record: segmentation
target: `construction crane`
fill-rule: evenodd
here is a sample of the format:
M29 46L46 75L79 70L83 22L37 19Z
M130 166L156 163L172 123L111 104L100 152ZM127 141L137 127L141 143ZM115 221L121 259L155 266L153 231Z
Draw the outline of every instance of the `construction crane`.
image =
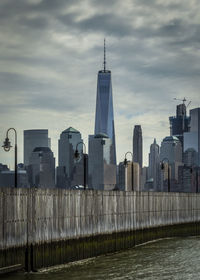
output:
M191 102L190 100L186 107L187 108L191 103Z
M174 100L182 101L183 103L183 105L186 101L185 97L182 99L174 98Z
M187 100L185 97L182 99L174 98L174 100L181 101L182 101L184 105ZM191 102L190 100L186 106L186 109L191 103Z

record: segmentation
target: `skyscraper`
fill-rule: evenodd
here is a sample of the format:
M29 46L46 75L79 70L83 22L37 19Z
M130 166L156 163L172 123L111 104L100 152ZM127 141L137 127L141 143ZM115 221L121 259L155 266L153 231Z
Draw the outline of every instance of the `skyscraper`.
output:
M188 148L183 154L183 161L184 165L191 167L198 166L198 153L192 148Z
M81 133L75 129L71 127L69 127L69 128L65 130L60 134L60 138L58 142L58 156L57 179L57 187L64 188L70 188L76 185L82 185L83 183L83 160L81 160L77 163L74 158L74 154L78 143L82 142ZM82 143L77 146L79 153L82 154L83 147Z
M188 148L183 154L183 161L184 165L179 167L179 187L180 191L185 192L196 192L196 188L197 188L196 184L200 183L200 182L198 179L198 174L200 170L200 168L196 166L198 166L198 153L192 148Z
M170 183L171 185L170 190L172 191L176 191L178 182L178 170L179 166L183 165L182 160L182 145L179 139L175 136L168 136L164 138L161 144L160 153L160 161L169 161L170 169L171 169L170 174ZM161 178L161 187L163 191L163 182ZM167 169L165 168L166 169L162 171L162 173ZM166 190L165 187L164 190Z
M143 154L143 149L142 136L142 132L141 125L135 125L133 133L133 156L134 162L135 162L139 163L140 169L141 171L142 169L143 157L142 152Z
M183 144L183 133L189 131L189 125L190 119L187 115L186 108L186 104L185 106L184 101L183 99L183 103L176 106L176 116L173 116L169 117L170 127L170 135L178 137L182 144Z
M97 88L96 107L95 128L95 135L103 133L107 135L111 140L112 141L111 156L111 162L116 165L116 155L115 138L114 117L113 108L112 87L111 76L111 72L110 70L106 70L106 60L105 39L104 41L104 69L99 71L98 74Z
M166 158L168 159L170 164L174 163L175 162L182 162L182 152L180 140L175 136L168 136L164 138L161 144L160 153L160 161L164 160Z
M154 139L153 145L152 143L150 147L149 160L149 164L148 173L149 171L148 177L149 179L153 179L153 187L155 191L157 191L161 188L159 188L160 182L160 161L159 150L159 146L156 142L156 139Z
M108 190L112 190L115 188L116 182L116 165L112 163L111 158L112 144L112 140L105 134L101 133L94 136L95 135L90 135L89 138L89 157L88 161L89 177L89 187L95 189Z
M200 166L200 108L195 108L191 110L190 111L190 115L191 119L190 126L190 132L188 132L184 133L184 152L189 148L193 148L197 153L198 160L197 161L197 165Z
M31 154L36 147L49 147L50 140L48 137L48 130L46 129L34 129L32 130L24 130L24 165L27 166L29 165L30 158Z

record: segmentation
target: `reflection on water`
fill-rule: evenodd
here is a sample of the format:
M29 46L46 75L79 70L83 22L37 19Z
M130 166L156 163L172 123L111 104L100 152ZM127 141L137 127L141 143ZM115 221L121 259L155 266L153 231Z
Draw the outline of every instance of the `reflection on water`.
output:
M165 239L139 246L135 248L114 254L100 257L64 266L56 267L36 273L27 274L22 272L0 277L1 280L59 280L68 279L73 280L82 279L102 280L113 279L117 280L124 279L147 279L158 280L168 279L195 280L200 279L200 237L193 237L189 238L183 238Z

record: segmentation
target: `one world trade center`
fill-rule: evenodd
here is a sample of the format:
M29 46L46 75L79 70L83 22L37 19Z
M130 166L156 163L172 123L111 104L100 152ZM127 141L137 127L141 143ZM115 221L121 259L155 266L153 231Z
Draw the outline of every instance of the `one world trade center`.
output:
M99 71L98 74L97 89L96 106L95 127L95 135L100 134L102 133L107 135L112 141L111 158L111 162L112 164L116 164L116 156L115 135L114 120L113 107L112 88L111 75L111 71L106 69L106 58L105 39L104 41L104 69Z

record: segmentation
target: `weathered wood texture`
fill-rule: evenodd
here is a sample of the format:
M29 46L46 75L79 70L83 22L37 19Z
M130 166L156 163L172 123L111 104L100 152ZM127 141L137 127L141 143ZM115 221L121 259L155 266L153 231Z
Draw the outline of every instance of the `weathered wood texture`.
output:
M200 194L188 193L170 193L140 192L96 191L88 190L86 191L54 189L21 189L5 188L0 190L0 249L4 250L9 248L26 246L32 244L39 244L49 242L58 241L118 232L123 232L142 229L148 229L154 227L194 222L200 221Z

